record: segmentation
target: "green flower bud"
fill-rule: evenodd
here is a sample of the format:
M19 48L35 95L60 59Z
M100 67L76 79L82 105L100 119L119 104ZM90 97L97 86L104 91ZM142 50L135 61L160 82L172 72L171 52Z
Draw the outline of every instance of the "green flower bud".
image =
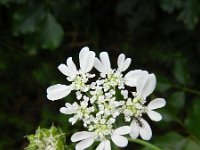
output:
M52 125L50 129L42 128L38 127L38 128L35 133L35 134L30 135L26 136L30 143L29 143L28 147L24 148L27 150L65 150L66 148L65 140L65 136L61 129L56 127Z

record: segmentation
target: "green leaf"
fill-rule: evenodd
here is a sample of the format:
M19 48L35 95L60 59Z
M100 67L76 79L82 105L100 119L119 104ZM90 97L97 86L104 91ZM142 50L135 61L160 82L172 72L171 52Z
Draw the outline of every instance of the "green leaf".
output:
M174 132L170 132L158 138L155 138L155 141L156 145L160 146L164 150L198 150L200 149L200 145L196 143L196 142L189 138L186 138L179 134L179 133Z
M179 110L184 106L185 102L185 92L183 91L178 91L176 92L175 92L170 96L168 100L168 104L169 104L175 109L178 111Z
M54 16L49 13L47 13L45 22L44 22L42 31L40 37L40 39L42 43L42 47L46 49L52 49L57 48L60 44L62 40L64 33L64 32L61 26L56 20Z
M159 92L164 92L171 88L171 83L167 77L163 75L158 74L157 76L157 80L158 82L156 88Z
M163 121L167 122L176 121L174 122L179 122L179 119L177 114L180 112L181 108L183 108L185 104L185 92L181 91L176 91L178 92L174 92L168 99L167 97L167 103L166 107L163 107L165 108L159 110L160 114L161 113L163 117Z
M170 13L172 13L173 12L175 8L180 8L183 2L180 0L161 0L161 7L166 11Z
M175 132L170 132L162 136L157 139L156 140L157 145L166 150L182 150L184 146L185 141L184 137L179 134Z
M25 6L21 8L16 12L15 12L13 20L14 20L14 27L13 31L15 35L19 35L17 34L21 33L23 34L32 33L39 30L41 26L40 25L43 20L45 15L43 6L35 3L30 3L30 4Z
M192 101L194 101L191 107L189 107L189 114L186 120L185 119L185 123L186 127L190 130L189 131L200 139L200 119L196 119L199 118L200 118L200 98L195 99Z
M186 63L182 58L178 58L175 62L174 69L174 75L178 82L184 85L186 85L189 77L189 76L186 66L187 68Z
M184 149L185 150L199 150L200 149L200 145L195 142L196 141L190 140L187 142L187 144Z
M10 3L16 3L20 4L25 2L27 0L0 0L0 4L7 5Z

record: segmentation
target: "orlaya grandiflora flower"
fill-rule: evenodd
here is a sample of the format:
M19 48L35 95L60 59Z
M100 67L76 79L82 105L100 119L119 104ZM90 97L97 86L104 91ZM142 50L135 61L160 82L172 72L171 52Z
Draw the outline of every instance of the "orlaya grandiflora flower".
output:
M98 58L95 58L95 62L94 67L100 72L104 74L108 74L111 73L112 70L110 62L109 56L107 52L101 52L99 56L100 57L100 61ZM121 72L125 72L123 71L127 70L131 63L131 58L129 58L125 59L125 55L124 54L120 54L118 57L118 62L117 60L118 66L118 70Z
M146 101L146 97L147 97L154 91L156 83L156 78L154 74L150 74L146 71L138 70L134 70L136 71L131 71L128 75L128 76L132 76L131 82L131 86L132 85L136 87L135 99L136 99L142 103L144 104ZM139 118L133 119L130 126L131 128L130 136L133 138L137 138L140 135L142 139L147 140L151 139L152 133L151 129L147 121L141 117ZM166 106L166 101L162 98L158 98L153 100L144 108L144 113L147 113L151 120L156 121L160 121L162 118L162 116L157 112L153 110L159 108Z
M96 141L101 141L101 143L97 146L96 150L111 150L111 145L109 140L105 138L104 139L100 139L98 136L98 133L94 131L95 132L82 131L80 132L78 132L72 135L71 140L72 142L76 142L80 141L76 146L76 150L83 150L87 148L93 144L95 140ZM115 145L116 144L119 147L126 147L128 143L127 137L122 136L130 133L130 127L128 126L123 126L121 127L120 127L111 132L110 135L111 139Z
M61 113L69 115L70 114L74 114L74 116L70 118L69 117L69 122L71 122L73 126L73 124L74 124L79 120L83 120L81 119L85 120L85 119L89 120L90 118L90 113L93 112L94 112L94 107L92 106L88 106L88 102L86 101L82 101L81 100L80 105L75 102L73 104L67 103L66 102L65 107L61 107L60 110Z
M95 60L94 67L101 73L101 77L104 78L107 76L107 79L105 82L107 82L107 80L110 82L110 85L103 85L108 88L110 87L108 86L116 86L116 85L120 88L118 89L122 89L124 88L124 84L129 81L129 78L123 77L123 75L122 73L127 70L131 63L131 58L125 58L125 56L124 54L120 54L118 57L117 63L118 67L117 69L112 69L111 66L109 56L107 52L101 52L99 56L100 58L101 59L95 58ZM124 82L125 81L127 82Z
M58 84L51 86L47 89L47 98L50 100L57 100L67 96L67 95L71 93L72 90L79 90L84 92L88 90L88 86L85 85L85 84L88 80L88 78L92 78L94 76L90 74L89 73L93 67L94 66L95 54L93 51L89 51L89 48L87 47L83 47L80 52L79 55L79 57L80 69L78 70L75 64L72 59L72 57L69 57L66 62L66 65L64 64L59 65L58 68L63 74L67 76L67 80L73 83L70 85L66 85Z

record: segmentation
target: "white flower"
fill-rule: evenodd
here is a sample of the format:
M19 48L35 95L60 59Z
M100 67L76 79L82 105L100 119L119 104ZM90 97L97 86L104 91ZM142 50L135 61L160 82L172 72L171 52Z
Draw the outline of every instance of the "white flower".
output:
M117 60L118 68L116 69L112 69L111 66L109 56L107 52L101 52L99 56L100 58L101 59L95 58L94 68L95 67L101 74L100 76L103 78L105 78L103 86L104 86L104 90L106 91L113 87L118 86L119 89L124 89L124 81L127 79L124 79L122 72L126 71L130 65L131 63L131 59L129 58L125 58L125 56L124 54L120 54L118 57L118 62Z
M126 147L128 143L128 141L126 137L122 136L123 135L129 134L131 130L129 126L123 126L121 127L120 127L114 130L111 136L112 141L119 147Z
M82 131L80 132L78 132L72 135L71 140L73 142L81 141L76 145L76 150L83 150L87 148L92 145L94 141L97 136L94 132Z
M152 136L152 131L147 121L142 118L140 119L135 119L132 121L130 126L131 128L130 136L134 139L135 139L140 135L142 139L146 140L150 140L150 139Z
M80 69L75 65L71 57L68 58L66 64L61 64L58 68L63 74L67 76L67 80L72 83L68 85L65 85L58 84L51 86L47 89L47 97L51 100L57 100L62 98L74 91L78 102L71 103L66 103L64 107L60 108L60 112L69 115L73 116L69 118L69 122L73 125L78 121L81 121L86 131L78 132L72 135L71 140L73 142L78 142L76 146L76 150L83 150L91 146L96 141L100 142L96 149L97 150L111 150L111 141L119 147L126 147L128 143L127 138L123 136L129 133L132 138L138 138L138 136L145 140L149 140L152 136L152 131L147 121L143 119L143 115L146 114L154 121L160 121L163 117L157 112L153 110L163 107L166 103L164 99L160 98L155 99L146 106L147 98L154 90L156 83L156 78L154 74L150 74L146 71L142 70L132 70L123 76L123 72L127 70L131 63L131 58L125 58L125 54L120 54L118 57L116 69L112 69L108 53L106 52L100 52L99 59L95 57L95 53L91 51L90 52L88 46L81 49L79 55ZM123 126L115 128L115 122L117 122L122 113L124 117L125 122L130 122L130 126ZM94 79L90 80L90 79L95 77L95 75L89 73L94 66L100 73L100 75L96 77L96 82ZM135 88L132 91L127 90L125 85Z
M147 109L147 114L151 120L155 121L159 121L163 119L162 118L161 114L153 110L155 109L164 107L166 105L166 101L162 98L157 98L153 100L148 104Z
M73 61L71 57L68 58L66 62L67 64L68 65L63 64L59 65L58 68L62 73L68 77L69 77L69 79L73 81L76 76L79 72L84 73L88 73L92 69L94 64L95 54L93 51L89 51L89 48L87 47L83 47L80 52L79 55L80 70L78 71L74 62Z
M76 145L76 150L83 150L87 148L92 145L95 140L99 140L98 134L96 132L92 132L83 131L79 132L78 132L72 135L71 140L73 142L81 141ZM128 126L123 126L116 129L112 132L110 133L112 141L118 146L121 147L126 147L128 143L128 141L126 137L122 136L130 133L130 127ZM103 139L96 149L97 150L111 150L111 148L110 141L106 139ZM99 129L98 131L100 132Z
M124 54L120 54L118 57L118 62L117 60L118 66L118 70L121 72L123 72L127 70L131 63L131 58L129 58L125 59L125 55Z
M107 52L101 52L99 56L100 57L100 61L98 58L95 58L95 61L94 66L98 71L102 73L107 74L111 73L112 70L110 62L109 56ZM125 71L126 70L127 70L131 63L131 59L129 58L125 59L125 55L124 54L120 54L118 57L118 61L117 62L118 66L118 70L121 72Z
M65 97L69 94L70 94L72 90L80 90L86 92L89 88L90 87L84 84L88 81L88 77L89 78L95 77L92 75L87 73L92 69L94 64L95 54L93 51L89 51L89 48L87 47L83 47L85 48L82 48L79 54L80 69L78 71L76 67L76 66L71 57L68 58L66 62L67 65L63 64L59 65L58 68L63 74L67 76L67 80L72 82L72 84L68 86L60 84L58 84L51 86L47 89L47 98L52 101L60 99Z
M111 68L110 60L107 52L101 52L99 56L100 57L100 61L98 58L95 58L95 61L94 66L98 71L102 73L107 74L111 73L112 69Z
M156 84L156 78L154 74L153 73L149 74L147 71L139 70L136 70L128 72L125 76L125 83L129 86L137 87L136 88L136 92L134 92L134 94L135 96L144 100L154 91Z
M67 96L69 93L70 95L71 90L70 86L62 85L61 84L58 84L51 86L48 88L47 89L47 98L50 100L57 100Z
M111 145L109 140L105 140L101 142L96 149L97 150L111 150Z
M76 112L79 107L77 103L75 101L72 106L70 103L65 103L65 107L60 108L60 112L66 114L72 114Z
M83 119L83 120L85 123L86 125L87 123L90 118L90 113L94 111L94 107L93 106L89 107L88 106L88 102L86 101L82 101L79 106L75 101L72 106L70 103L66 103L65 106L65 107L60 108L60 112L64 114L74 114L74 116L70 118L69 117L69 122L73 123L72 124L72 125L76 123L78 119L79 120Z

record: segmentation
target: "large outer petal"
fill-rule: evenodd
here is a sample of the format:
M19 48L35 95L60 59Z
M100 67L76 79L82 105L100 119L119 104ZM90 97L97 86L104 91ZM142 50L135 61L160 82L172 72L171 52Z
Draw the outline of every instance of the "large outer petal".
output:
M105 148L103 149L107 150L111 150L111 145L109 140L107 140L103 143L105 144Z
M97 69L99 72L103 73L106 73L105 69L103 65L99 59L97 58L95 58L94 66L96 70Z
M155 109L163 107L167 104L166 103L165 99L161 98L157 98L153 100L148 104L148 109L154 110Z
M142 71L142 72L138 77L136 86L136 90L139 97L142 97L147 98L145 97L144 97L143 93L145 86L146 83L148 79L148 75L149 75L147 71Z
M95 54L93 51L90 51L87 56L85 60L85 64L84 68L81 68L84 73L86 73L90 71L91 71L91 70L93 67L94 66Z
M128 143L128 142L127 138L120 135L114 134L112 135L111 136L112 141L118 146L121 147L126 147Z
M130 136L134 139L136 139L139 135L139 127L134 119L131 123L130 128L131 126Z
M143 89L142 90L142 96L146 98L148 96L154 91L156 84L156 78L154 74L150 74L149 73L148 78L145 84L144 85Z
M96 149L97 150L104 150L105 144L105 142L103 140L98 146Z
M71 78L74 78L76 74L71 70L70 69L69 67L64 64L60 64L58 67L58 68L60 71L62 73L67 76Z
M53 101L56 100L66 97L69 93L70 95L71 90L70 86L69 86L58 84L51 86L48 88L47 89L47 97L48 99Z
M125 135L130 133L131 129L129 126L123 126L121 127L120 127L114 130L113 134L121 135Z
M105 68L106 73L109 73L111 70L111 66L109 56L107 52L101 52L100 54L100 58L101 62Z
M163 119L162 118L161 114L155 111L150 110L146 112L148 113L147 114L151 120L155 121L159 121Z
M118 67L121 71L124 61L125 61L125 55L123 53L119 55L118 58L117 62L118 66Z
M93 144L94 142L94 137L90 137L90 138L85 139L80 142L76 145L76 150L83 150L87 148Z
M125 82L126 85L132 87L136 86L137 85L137 81L140 76L142 72L142 70L132 70L130 71L124 76Z
M84 56L85 58L85 54L86 56L89 51L89 48L86 46L82 48L79 54L79 60L80 62L78 63L81 63L81 61L83 58Z
M150 139L152 136L152 131L149 125L146 120L142 119L140 119L141 123L142 123L142 127L140 126L139 128L140 132L139 130L141 138L145 140L150 140Z
M130 59L132 58L127 58L124 62L121 69L122 72L126 70L127 70L130 65L132 60Z
M75 64L72 59L72 57L69 57L66 61L68 68L75 74L77 74L77 69Z
M72 135L71 140L73 142L75 142L85 139L92 137L96 136L95 135L95 133L94 132L82 131L80 132L78 132Z
M80 52L79 55L79 61L81 70L84 72L87 66L87 61L89 60L87 60L89 56L89 52L90 52L88 47L83 47Z
M111 148L110 141L108 140L104 140L106 141L102 141L98 146L96 149L97 150L111 150Z

